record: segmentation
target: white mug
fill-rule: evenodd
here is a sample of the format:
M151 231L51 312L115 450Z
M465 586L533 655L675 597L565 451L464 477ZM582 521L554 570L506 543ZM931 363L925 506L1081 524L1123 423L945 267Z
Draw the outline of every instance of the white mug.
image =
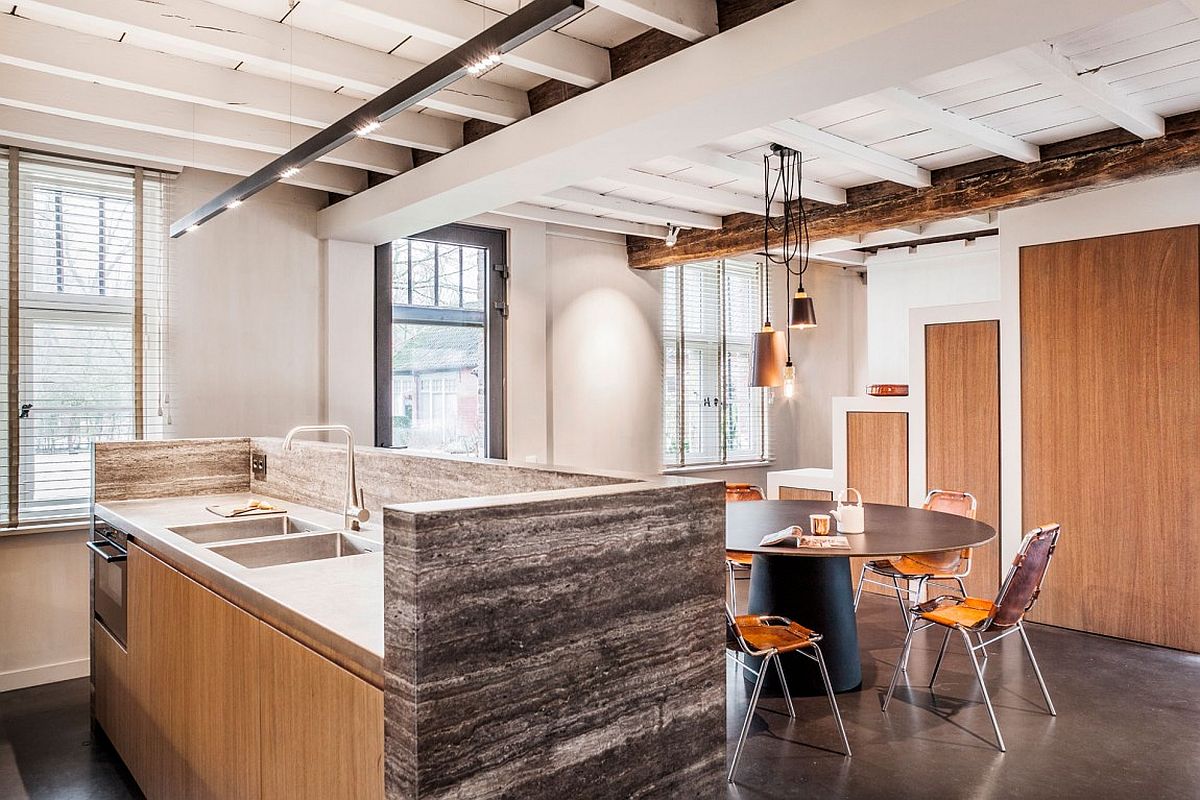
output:
M850 534L857 534L865 532L865 511L860 494L856 489L847 487L838 497L838 508L829 512L832 517L837 520L837 528L839 533ZM856 504L848 504L844 502L849 492L854 492Z

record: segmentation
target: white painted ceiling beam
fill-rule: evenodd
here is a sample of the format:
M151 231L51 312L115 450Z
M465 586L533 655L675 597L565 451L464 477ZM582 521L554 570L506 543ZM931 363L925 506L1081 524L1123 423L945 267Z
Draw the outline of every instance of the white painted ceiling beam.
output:
M506 216L613 233L661 239L665 239L668 233L666 226L635 222L613 218L600 217L557 209L547 208L527 203L517 203L497 209L495 213Z
M984 58L995 56L1037 40L1051 39L1155 4L1158 0L1012 0L908 0L901 4L891 0L807 0L788 4L642 68L610 84L554 107L318 212L318 236L376 244L479 214L769 125L785 114L801 115ZM946 31L953 31L953 47L946 47Z
M716 35L718 31L716 0L591 0L595 5L685 40L695 42Z
M823 254L819 256L813 256L813 260L842 266L861 267L866 263L867 254L855 251L837 251Z
M811 242L808 250L809 256L813 258L834 252L852 250L861 246L862 240L861 236L846 237L818 240Z
M986 230L997 227L998 216L994 213L982 213L984 214L971 215L927 223L921 226L921 233L923 237L934 237Z
M315 133L315 129L260 117L251 117L231 111L195 105L172 99L142 95L124 90L0 64L0 104L123 128L276 154L282 154ZM327 154L321 161L394 175L412 168L411 150L364 139L356 139Z
M631 169L626 169L608 176L611 180L623 182L629 185L713 205L731 208L737 211L761 215L764 213L764 199L741 193L737 193L718 188L711 188L666 177ZM783 211L782 203L774 203L771 210L771 215L781 215Z
M677 156L690 162L722 171L736 178L754 180L761 184L763 177L761 165L729 157L707 148L696 148ZM828 204L841 205L846 203L846 191L842 188L807 179L802 179L800 193L804 198Z
M112 2L108 0L30 0L21 4L52 22L76 29L96 25L137 33L139 40L152 41L171 52L191 52L236 61L332 84L341 84L365 93L378 94L420 69L424 65L354 44L199 0L156 0L152 2ZM529 115L528 99L524 92L468 76L419 103L423 106L501 124L509 124Z
M925 125L935 131L947 134L963 142L1024 163L1031 163L1040 160L1039 146L997 130L963 115L957 114L903 89L893 87L876 94L875 98L887 108L918 124Z
M315 127L325 127L358 108L362 101L343 95L161 53L11 15L0 15L0 62L37 71L250 115ZM443 153L462 145L462 124L444 118L408 111L391 118L370 139Z
M543 197L551 201L562 201L634 217L639 217L650 222L665 223L687 228L718 229L722 227L721 217L713 214L707 214L626 199L597 193L573 187L568 187L546 193Z
M1055 50L1050 43L1041 42L1035 45L1015 50L1011 55L1012 60L1038 81L1116 125L1144 139L1164 136L1165 124L1162 117L1137 103L1115 89L1096 73L1081 73L1070 60Z
M306 0L332 12L361 20L375 26L451 48L456 47L505 16L470 0L314 0ZM526 71L590 89L611 79L608 50L554 31L548 31L503 56L502 62Z
M795 149L805 155L816 155L833 160L855 170L890 181L917 188L931 186L930 172L910 162L795 120L787 119L762 128L761 133L776 143Z
M140 131L132 131L88 121L72 119L21 109L0 107L0 140L10 138L51 148L61 147L91 152L93 156L140 161L148 160L180 167L192 167L234 175L248 175L265 165L272 158L259 152L201 142L192 142ZM366 172L337 165L315 162L304 167L299 174L282 182L348 195L362 191L366 186Z

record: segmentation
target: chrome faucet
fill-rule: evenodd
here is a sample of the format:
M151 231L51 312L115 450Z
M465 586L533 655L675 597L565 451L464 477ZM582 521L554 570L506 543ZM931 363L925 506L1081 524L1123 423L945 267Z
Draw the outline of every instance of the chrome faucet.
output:
M369 512L364 506L364 497L356 482L353 434L349 426L335 424L331 425L303 425L295 427L286 434L282 446L285 452L291 449L292 439L297 433L312 432L339 432L345 434L347 441L346 492L344 506L344 521L347 528L356 531L360 530L360 525L369 519Z

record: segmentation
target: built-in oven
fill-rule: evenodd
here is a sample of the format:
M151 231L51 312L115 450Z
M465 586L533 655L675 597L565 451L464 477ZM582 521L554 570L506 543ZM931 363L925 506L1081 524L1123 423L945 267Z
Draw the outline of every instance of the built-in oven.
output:
M93 567L93 600L94 616L113 636L122 646L126 646L127 622L127 534L99 518L94 516L91 536L86 544L92 555Z

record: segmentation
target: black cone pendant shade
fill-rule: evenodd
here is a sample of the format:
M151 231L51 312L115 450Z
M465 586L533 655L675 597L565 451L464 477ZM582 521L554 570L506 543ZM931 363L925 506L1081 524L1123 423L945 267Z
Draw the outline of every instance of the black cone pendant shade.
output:
M784 384L784 363L786 356L786 344L783 331L777 331L773 329L770 322L766 320L761 330L754 335L750 382L751 387L778 387Z
M802 329L815 328L817 324L813 300L801 289L796 292L790 303L789 327Z

